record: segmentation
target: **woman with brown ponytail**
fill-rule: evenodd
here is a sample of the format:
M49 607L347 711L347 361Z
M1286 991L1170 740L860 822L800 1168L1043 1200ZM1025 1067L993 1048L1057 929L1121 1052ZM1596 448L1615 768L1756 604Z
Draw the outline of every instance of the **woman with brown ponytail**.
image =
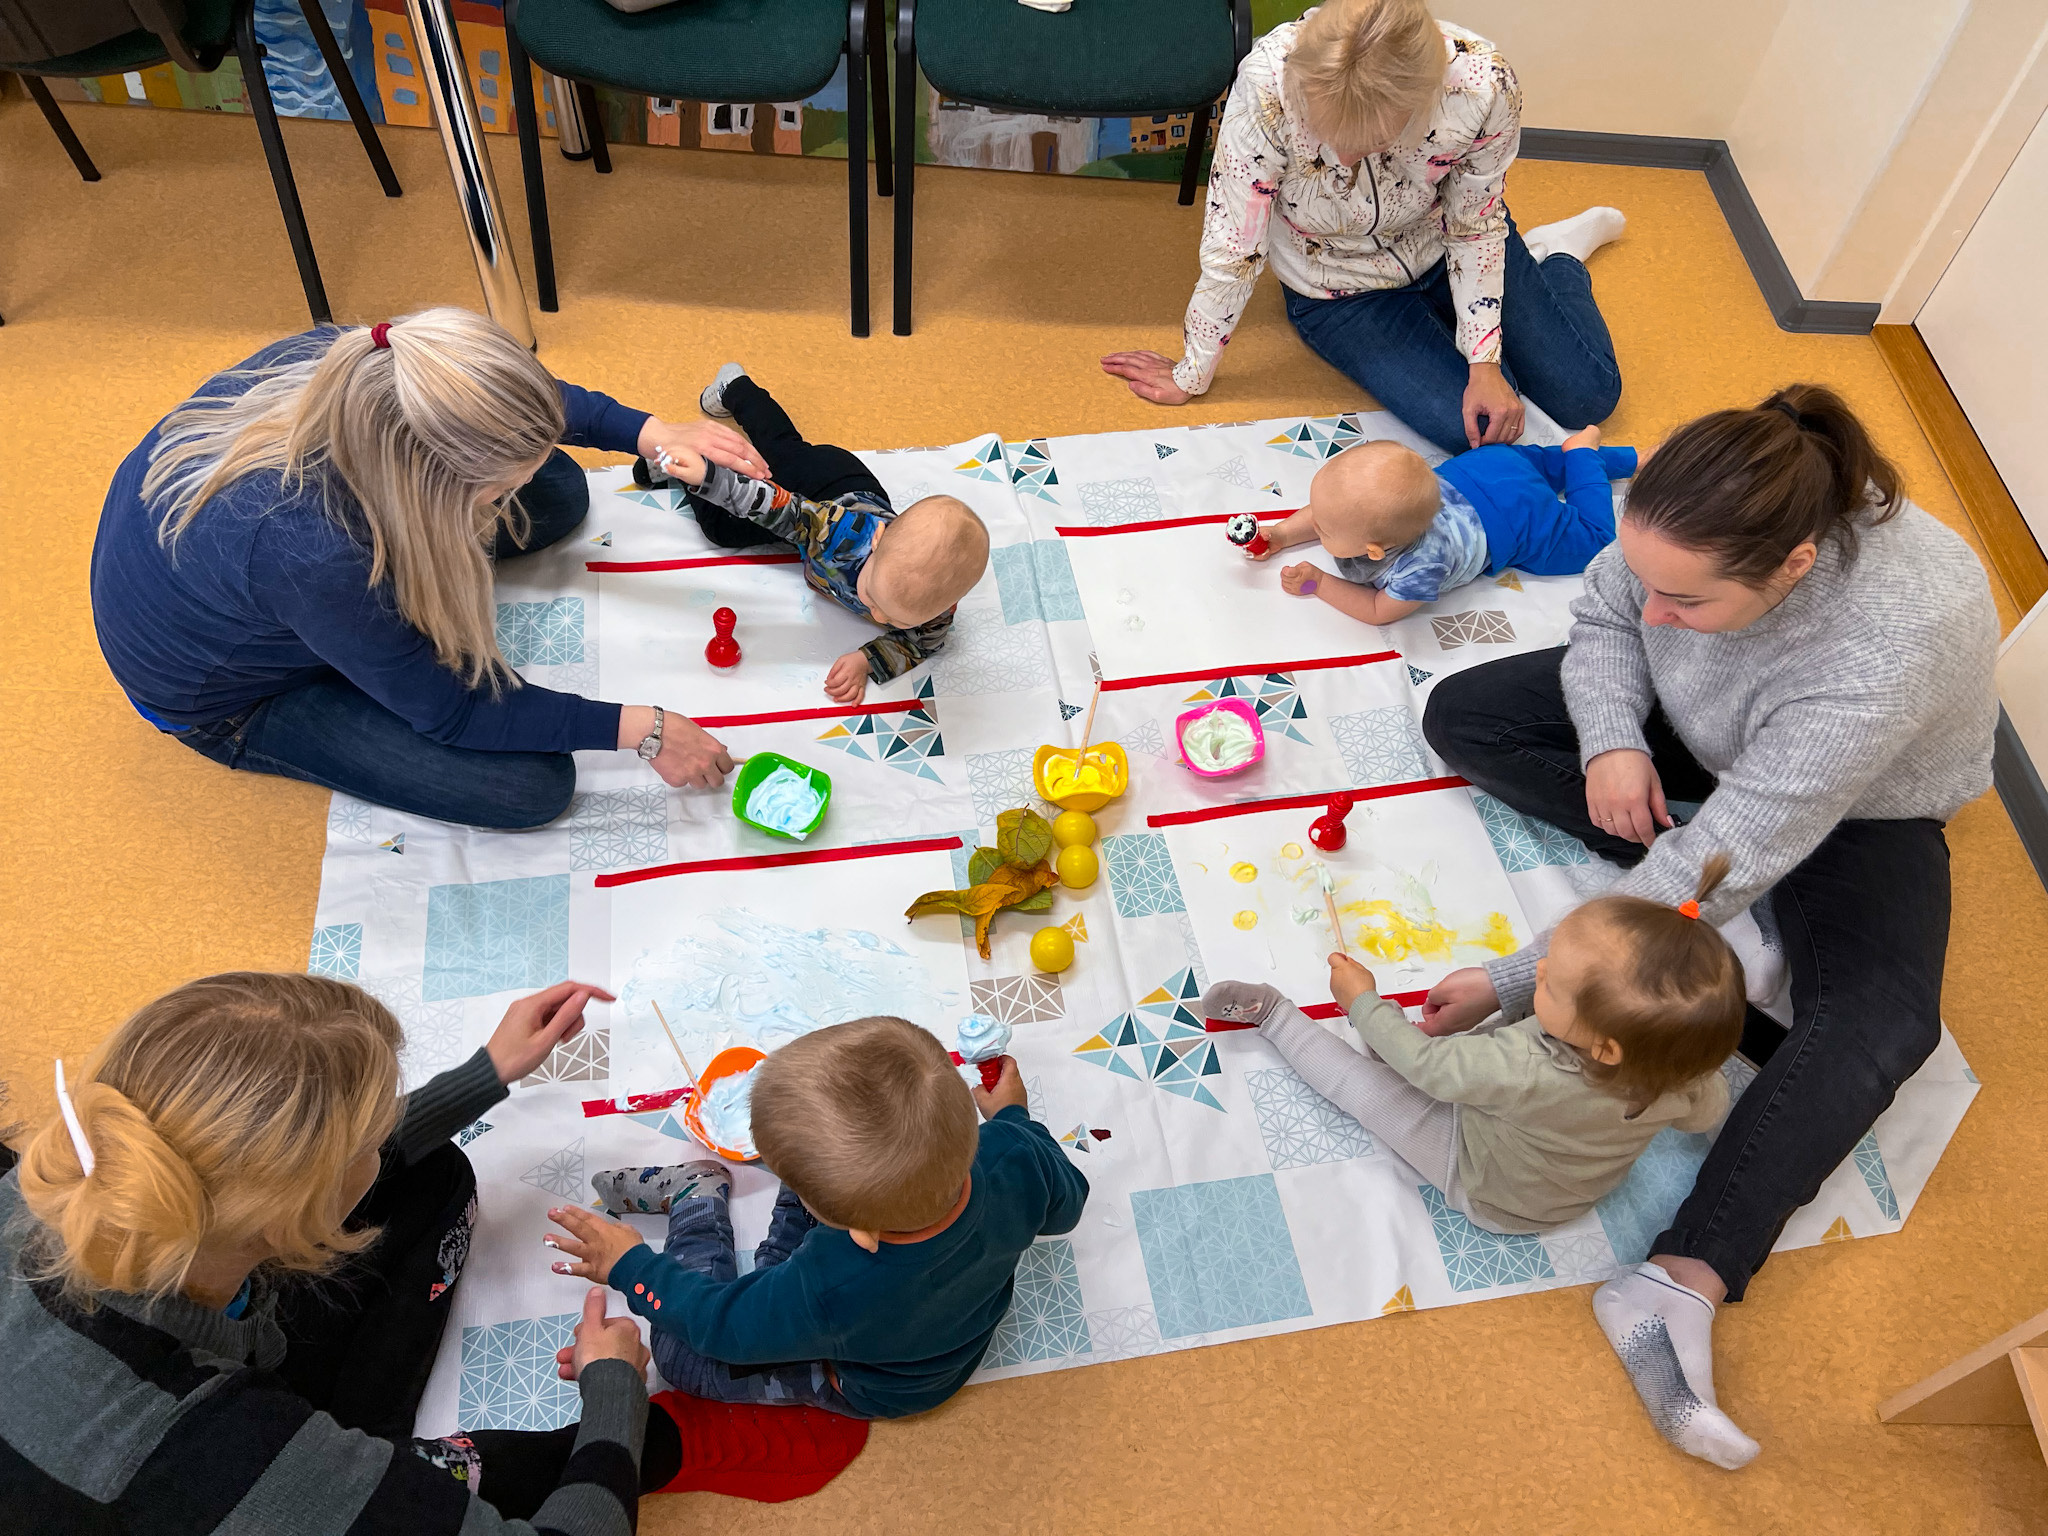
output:
M1717 924L1762 901L1784 941L1795 1021L1787 1032L1752 1007L1742 1049L1761 1071L1732 1109L1686 1200L1644 1264L1599 1289L1594 1311L1662 1434L1682 1450L1734 1469L1759 1449L1715 1404L1710 1325L1721 1300L1739 1301L1792 1212L1810 1199L1936 1046L1950 903L1945 821L1990 786L1997 617L1981 565L1959 537L1903 498L1897 473L1844 402L1828 388L1795 384L1750 409L1716 411L1675 431L1635 477L1615 543L1592 561L1567 648L1496 661L1442 680L1429 701L1423 729L1451 768L1517 810L1559 826L1628 871L1613 890L1672 904L1690 894L1707 859L1725 853L1732 873L1702 909ZM1541 944L1485 966L1451 973L1430 995L1423 1026L1436 1034L1464 1027L1499 1008L1510 1019L1528 1012ZM1682 825L1669 807L1700 805Z

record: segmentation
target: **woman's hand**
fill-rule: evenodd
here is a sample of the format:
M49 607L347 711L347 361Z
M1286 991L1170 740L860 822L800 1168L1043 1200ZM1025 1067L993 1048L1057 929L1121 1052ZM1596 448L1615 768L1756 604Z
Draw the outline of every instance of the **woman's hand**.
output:
M1523 429L1524 407L1514 389L1509 385L1499 364L1475 363L1470 366L1469 382L1463 399L1463 415L1468 443L1471 447L1517 441ZM1483 431L1479 423L1482 416L1487 419Z
M1659 831L1676 825L1667 809L1661 783L1649 753L1634 749L1615 749L1596 755L1587 766L1587 808L1594 825L1614 836L1649 846Z
M770 472L750 442L733 428L709 420L677 425L650 416L641 429L637 445L640 455L653 463L666 451L686 480L690 478L686 468L692 457L724 465L756 479L770 479ZM701 468L694 479L701 483Z
M1419 1028L1433 1036L1443 1036L1462 1032L1483 1020L1500 1007L1496 991L1484 967L1467 967L1448 973L1430 992L1423 1005Z
M587 1292L582 1317L574 1331L574 1344L557 1351L558 1375L564 1380L576 1380L583 1369L596 1360L622 1359L644 1375L650 1357L634 1318L629 1315L606 1317L607 1293L603 1287L594 1287Z
M1106 373L1125 380L1133 393L1150 402L1165 405L1183 405L1192 397L1174 381L1172 362L1156 351L1115 352L1101 358L1101 365Z
M847 705L856 705L862 701L868 681L868 659L864 651L857 650L838 657L828 672L824 686L826 693L834 702Z
M662 745L652 765L666 783L679 788L717 789L734 767L733 761L724 744L683 715L672 711L666 713Z
M552 1265L553 1272L605 1283L614 1264L643 1241L639 1233L628 1224L600 1216L580 1208L562 1207L549 1210L548 1217L567 1230L568 1235L548 1234L542 1239L544 1245L573 1256L576 1262L555 1261Z
M545 990L514 1002L485 1047L501 1082L508 1085L536 1070L560 1042L575 1035L580 1029L586 1004L593 999L608 1003L616 1001L614 995L594 985L565 980Z

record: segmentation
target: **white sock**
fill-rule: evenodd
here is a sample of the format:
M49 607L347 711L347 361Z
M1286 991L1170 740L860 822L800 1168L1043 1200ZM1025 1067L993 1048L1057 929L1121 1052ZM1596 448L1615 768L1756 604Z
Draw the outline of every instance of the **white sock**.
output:
M1626 217L1616 208L1596 205L1569 219L1540 226L1523 233L1524 242L1539 263L1552 254L1568 254L1583 263L1602 246L1620 237L1626 228Z
M1646 1261L1597 1289L1592 1302L1597 1321L1628 1372L1638 1394L1660 1434L1680 1450L1728 1470L1740 1469L1758 1454L1760 1447L1717 1407L1712 1377L1712 1324L1716 1307L1704 1296L1672 1279L1661 1267Z
M711 384L705 387L700 396L700 408L707 415L729 419L733 413L724 406L723 391L727 385L746 374L745 366L737 362L730 362L720 367Z

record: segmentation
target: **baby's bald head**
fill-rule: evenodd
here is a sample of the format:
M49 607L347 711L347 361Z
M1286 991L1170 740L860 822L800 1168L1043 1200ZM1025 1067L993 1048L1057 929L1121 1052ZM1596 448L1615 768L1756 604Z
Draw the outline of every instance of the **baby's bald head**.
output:
M1368 544L1391 550L1420 539L1441 507L1441 491L1434 473L1421 456L1400 444L1384 439L1355 445L1325 462L1312 480L1311 499L1318 534L1330 555L1347 558L1363 555Z
M946 495L932 495L915 502L893 520L866 569L869 597L891 623L908 628L924 623L955 606L979 580L988 563L989 537L979 517L960 499Z

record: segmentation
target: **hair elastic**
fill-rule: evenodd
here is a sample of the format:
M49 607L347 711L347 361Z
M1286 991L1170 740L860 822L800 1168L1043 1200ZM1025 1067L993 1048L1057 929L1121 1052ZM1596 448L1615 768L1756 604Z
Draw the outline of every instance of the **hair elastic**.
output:
M370 326L370 333L373 349L388 349L390 344L388 337L391 327L389 322L380 322Z
M58 1106L82 1168L83 1175L88 1178L94 1173L96 1161L67 1088L62 1061L60 1057L55 1064L55 1083Z
M1697 920L1700 915L1700 906L1698 900L1688 899L1678 904L1676 911L1686 918Z
M1784 414L1801 431L1819 433L1823 430L1820 418L1798 410L1788 402L1783 400L1771 400L1766 407Z

